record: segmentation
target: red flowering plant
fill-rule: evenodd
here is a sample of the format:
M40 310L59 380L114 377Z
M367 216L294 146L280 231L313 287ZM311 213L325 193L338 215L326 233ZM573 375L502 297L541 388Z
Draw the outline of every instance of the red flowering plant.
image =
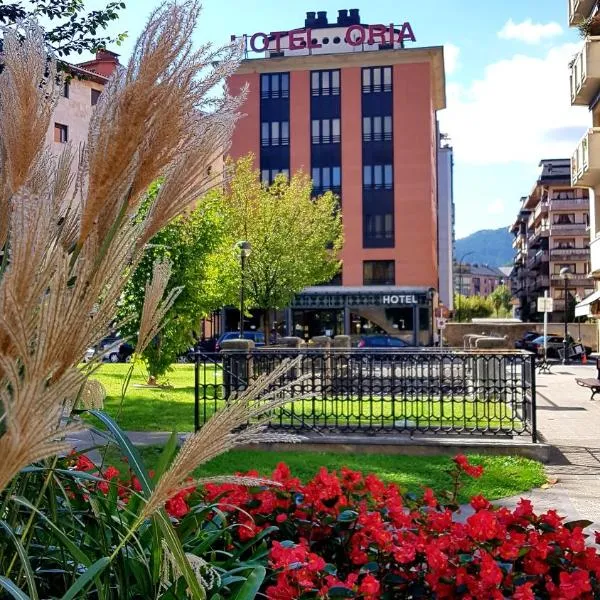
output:
M314 478L304 485L292 476L286 465L280 463L271 476L280 487L246 488L235 484L205 486L205 502L217 505L219 518L227 518L232 528L232 545L253 552L253 542L268 549L269 575L262 589L271 600L347 597L366 600L402 598L514 598L518 600L595 598L600 596L600 557L595 548L586 545L582 529L590 522L567 523L552 510L537 516L528 500L521 500L515 509L495 508L482 495L471 498L471 516L461 515L457 500L462 478L482 476L482 467L471 464L465 456L458 455L450 471L454 483L449 493L438 496L429 488L420 496L402 495L396 485L384 483L376 477L342 469L338 473L322 468Z

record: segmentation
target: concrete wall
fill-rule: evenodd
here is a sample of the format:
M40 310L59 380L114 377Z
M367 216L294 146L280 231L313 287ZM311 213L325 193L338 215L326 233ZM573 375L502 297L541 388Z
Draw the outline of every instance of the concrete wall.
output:
M519 340L527 331L538 331L542 336L543 332L543 324L537 323L520 323L496 325L492 324L448 323L444 332L445 343L450 346L462 346L464 334L479 334L492 335L501 337L508 336L510 346L514 346L514 341ZM581 323L581 337L584 345L591 347L594 351L598 351L598 330L595 323ZM564 335L564 325L557 323L549 323L548 328L549 335ZM579 323L571 323L568 327L569 334L576 340L579 336Z

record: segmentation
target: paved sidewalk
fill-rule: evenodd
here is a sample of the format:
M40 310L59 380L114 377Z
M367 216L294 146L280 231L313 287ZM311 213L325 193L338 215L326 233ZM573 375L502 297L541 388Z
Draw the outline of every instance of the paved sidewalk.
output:
M587 519L594 522L589 531L600 530L600 398L590 402L591 391L575 384L575 377L595 378L598 374L594 365L563 365L552 366L552 374L537 376L537 427L541 440L555 446L550 463L545 467L549 478L558 480L556 484L543 489L536 489L520 497L530 498L538 512L553 508L570 520ZM515 497L505 499L496 503L512 506L519 498Z

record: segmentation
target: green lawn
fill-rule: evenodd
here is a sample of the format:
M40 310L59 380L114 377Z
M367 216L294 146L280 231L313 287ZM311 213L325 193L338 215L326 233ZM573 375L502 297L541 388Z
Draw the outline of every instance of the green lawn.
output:
M287 462L294 475L305 481L313 476L321 466L338 470L343 466L365 473L373 473L388 482L396 483L405 491L420 492L425 485L439 492L449 488L450 480L447 471L451 463L451 458L438 456L421 457L397 455L327 453L303 452L296 449L284 452L274 452L254 450L231 451L211 461L196 471L197 476L221 475L256 470L262 475L268 476L279 461ZM518 494L543 484L546 480L541 463L521 457L493 456L483 456L471 455L471 462L484 465L484 475L476 480L468 478L461 493L461 503L480 493L490 499L495 499ZM158 446L147 446L139 448L148 469L154 466L162 449ZM119 464L119 455L112 451L107 461L126 470L124 463Z
M506 403L499 401L488 402L457 399L453 402L436 400L408 400L385 398L383 402L379 399L371 402L350 397L330 400L310 399L288 404L283 409L283 421L298 424L303 416L311 425L333 426L336 420L336 415L345 414L344 418L338 417L338 424L345 425L370 424L374 426L390 426L393 422L406 420L415 425L430 423L435 426L451 426L469 429L488 425L495 430L510 427L511 409ZM125 430L142 431L172 431L185 432L192 431L194 426L194 383L193 366L182 364L173 365L173 370L163 379L172 387L160 388L137 387L145 384L147 376L142 366L136 366L125 399L121 402L121 386L129 365L123 364L103 364L94 376L105 385L107 393L105 409ZM216 392L220 394L221 372L207 365L200 373L202 383L206 384L206 396L213 398ZM215 409L222 405L222 400L211 400L201 404L200 411L201 422L212 415Z

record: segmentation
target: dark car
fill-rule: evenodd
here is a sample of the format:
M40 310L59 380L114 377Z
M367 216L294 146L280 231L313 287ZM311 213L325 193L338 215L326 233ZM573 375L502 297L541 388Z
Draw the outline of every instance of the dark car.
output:
M100 357L103 362L119 363L120 362L128 362L134 352L133 346L129 343L116 336L108 336L101 341L95 350L96 354Z
M265 337L263 332L257 331L243 331L243 338L248 340L252 340L257 348L265 345ZM230 340L239 339L239 332L237 331L222 333L218 339L215 346L215 351L219 352L221 349L223 341Z
M402 339L386 335L371 335L369 336L362 336L358 344L358 348L371 348L375 349L380 348L405 348L413 346Z
M527 349L527 344L531 342L535 339L540 336L540 333L536 331L529 331L524 334L521 339L515 341L515 349Z
M546 344L547 346L547 356L550 358L560 358L559 351L562 351L564 347L563 340L563 336L552 335L548 335ZM539 355L543 355L544 349L544 335L538 337L528 344L527 350L534 352ZM574 347L575 343L572 337L569 335L568 340L570 349ZM592 351L592 347L584 346L585 353L589 356ZM567 354L569 358L572 354Z

